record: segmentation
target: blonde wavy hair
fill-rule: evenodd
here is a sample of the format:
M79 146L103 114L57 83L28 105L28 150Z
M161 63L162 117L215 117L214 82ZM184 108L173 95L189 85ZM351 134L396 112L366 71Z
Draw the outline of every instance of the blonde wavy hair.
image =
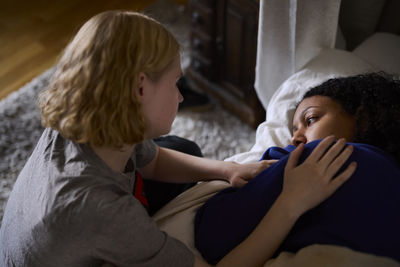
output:
M124 11L108 11L96 15L84 24L76 35L66 48L58 64L48 89L42 92L39 97L39 105L41 112L43 126L56 130L63 136L77 143L87 143L91 145L120 147L125 144L136 144L144 139L145 125L140 103L137 98L134 88L139 88L139 73L143 72L152 80L157 81L170 66L179 53L179 45L176 40L160 23L140 13Z

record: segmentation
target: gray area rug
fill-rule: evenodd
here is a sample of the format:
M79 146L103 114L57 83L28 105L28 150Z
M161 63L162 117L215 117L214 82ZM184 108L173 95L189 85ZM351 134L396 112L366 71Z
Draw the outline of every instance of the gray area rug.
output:
M40 122L40 115L36 100L39 92L47 87L50 78L54 70L50 69L29 83L0 102L0 222L2 218L5 205L14 183L19 173L30 155L42 133L43 129ZM212 98L213 107L202 113L190 112L179 112L173 124L171 133L194 141L200 146L205 157L223 160L229 156L249 150L254 143L255 131L227 112ZM182 7L171 5L170 1L159 1L145 12L157 18L166 25L181 43L183 48L182 55L182 66L184 70L190 62L189 35L189 29L190 21L186 12Z

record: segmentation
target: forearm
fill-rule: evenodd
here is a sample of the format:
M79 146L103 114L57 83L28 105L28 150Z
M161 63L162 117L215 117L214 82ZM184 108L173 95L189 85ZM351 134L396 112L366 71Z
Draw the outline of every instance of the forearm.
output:
M253 232L240 244L222 259L216 266L262 266L267 260L271 258L288 234L300 215L296 210L291 208L280 198L278 198L269 211L260 222Z
M233 163L225 162L193 156L176 151L164 148L159 148L157 155L157 157L150 167L151 171L147 172L149 179L160 180L167 182L191 182L203 180L218 179L226 180L228 177L229 168L235 164Z

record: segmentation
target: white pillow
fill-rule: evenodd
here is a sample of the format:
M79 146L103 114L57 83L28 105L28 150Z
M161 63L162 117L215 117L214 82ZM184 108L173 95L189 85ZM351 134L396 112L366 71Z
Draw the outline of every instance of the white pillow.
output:
M397 35L389 33L377 32L371 36L357 47L353 52L356 55L370 64L374 66L378 69L394 75L400 75L400 35Z
M295 109L296 104L300 101L302 97L310 88L320 84L330 78L337 77L354 75L369 72L377 70L352 53L347 51L332 49L323 49L320 53L303 67L303 69L289 77L278 89L272 97L267 109L267 114L266 121L258 126L256 134L256 140L255 144L249 152L238 154L226 159L226 161L235 161L241 163L255 161L259 160L266 149L272 146L286 147L290 142L291 137L292 119Z

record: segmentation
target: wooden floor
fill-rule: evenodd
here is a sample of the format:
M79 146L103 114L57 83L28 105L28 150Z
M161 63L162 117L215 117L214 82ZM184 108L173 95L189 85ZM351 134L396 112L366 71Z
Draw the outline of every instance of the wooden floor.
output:
M155 2L154 0L41 0L0 0L1 4L0 11L0 99L4 98L10 93L16 90L36 77L55 64L60 53L66 45L83 23L95 14L105 10L116 9L125 9L139 11ZM174 0L180 4L184 4L188 1L180 0Z

